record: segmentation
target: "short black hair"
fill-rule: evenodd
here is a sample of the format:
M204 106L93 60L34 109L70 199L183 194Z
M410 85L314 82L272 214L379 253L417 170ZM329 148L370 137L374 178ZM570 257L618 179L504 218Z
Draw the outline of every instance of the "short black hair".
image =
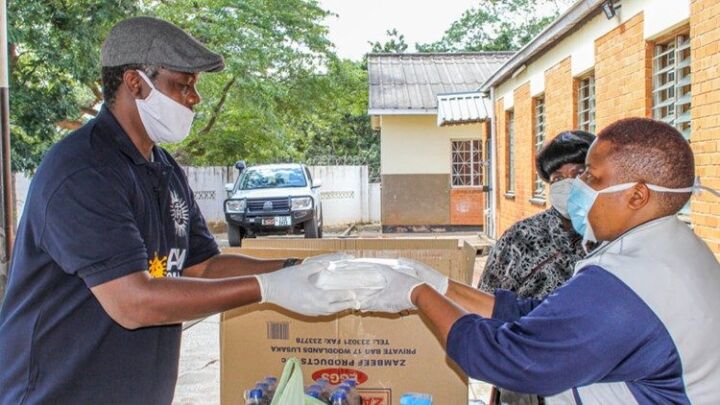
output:
M609 158L622 182L641 182L671 188L686 188L694 185L695 175L694 155L688 141L683 137L675 127L663 122L647 118L626 118L615 122L605 128L598 134L599 142L609 142L611 146ZM654 192L665 215L673 215L683 207L690 197L691 193L678 193Z
M584 164L588 150L595 139L595 135L586 131L578 130L561 132L555 137L539 151L536 157L536 167L538 175L546 182L549 182L551 174L566 164Z
M129 70L141 70L145 72L150 79L154 79L157 75L160 67L137 64L128 64L126 65L107 67L102 67L102 90L104 101L107 107L111 107L115 101L117 91L123 80L123 74Z

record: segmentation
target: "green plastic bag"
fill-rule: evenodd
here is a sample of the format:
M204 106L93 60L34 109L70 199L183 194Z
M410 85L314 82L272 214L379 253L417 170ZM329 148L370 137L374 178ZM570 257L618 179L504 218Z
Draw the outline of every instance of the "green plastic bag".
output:
M299 360L290 357L287 361L273 398L271 405L323 405L323 402L304 394L304 385L302 372Z

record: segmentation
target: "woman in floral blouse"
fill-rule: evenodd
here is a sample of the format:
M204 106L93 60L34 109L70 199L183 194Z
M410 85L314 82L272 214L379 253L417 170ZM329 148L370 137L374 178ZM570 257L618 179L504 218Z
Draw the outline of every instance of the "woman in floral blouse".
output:
M574 231L567 213L567 199L573 179L583 171L586 154L596 136L583 131L567 131L559 134L542 148L536 158L536 166L539 176L550 185L549 199L551 207L543 212L517 222L506 231L491 250L478 288L491 294L498 288L513 291L523 298L542 299L572 276L574 264L586 255L582 245L582 237ZM494 395L497 404L530 405L542 403L542 398L532 395L518 394L500 389L500 396Z

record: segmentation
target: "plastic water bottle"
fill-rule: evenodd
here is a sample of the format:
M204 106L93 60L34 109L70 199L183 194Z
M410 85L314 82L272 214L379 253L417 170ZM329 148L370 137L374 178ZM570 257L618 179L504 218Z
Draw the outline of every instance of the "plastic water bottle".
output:
M306 395L311 397L323 401L321 389L316 385L310 385L312 386L308 386L305 390Z
M252 389L247 392L246 398L245 405L266 405L266 400L263 391L260 389Z
M276 389L278 380L276 377L272 376L267 376L261 381L264 383L268 384L270 388L270 389L274 391Z
M350 405L348 398L348 394L345 389L339 388L332 392L330 399L330 405Z
M321 400L328 402L332 391L332 386L327 378L318 378L313 385L317 386L321 394Z
M272 391L270 385L262 381L257 383L256 384L254 388L255 389L261 390L263 394L263 404L267 404L271 403L273 395L274 395L274 391Z
M432 405L432 397L430 394L422 393L406 393L401 396L400 401L400 405Z
M335 390L340 390L340 389L344 390L347 394L348 403L352 405L362 405L362 400L354 387L354 381L349 383L347 380L337 386Z

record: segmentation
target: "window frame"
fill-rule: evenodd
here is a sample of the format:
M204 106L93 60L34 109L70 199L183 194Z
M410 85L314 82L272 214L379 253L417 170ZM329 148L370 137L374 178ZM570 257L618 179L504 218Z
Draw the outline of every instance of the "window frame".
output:
M485 177L484 171L483 150L482 139L478 138L459 138L455 139L451 139L451 166L450 185L452 189L469 188L482 188ZM455 147L455 143L465 143L469 143L469 150L470 158L469 162L459 162L456 164L465 164L470 166L470 174L464 174L456 173L455 166L456 166L455 155L456 151ZM456 176L469 176L470 180L470 184L455 184Z
M577 128L591 133L595 133L596 125L596 97L595 80L594 71L577 79L577 89L576 93L577 101ZM587 95L582 94L587 89Z
M687 140L691 139L692 131L691 127L692 93L691 78L692 80L690 36L688 30L684 30L661 41L656 41L653 46L652 63L652 117L674 126Z
M533 98L533 132L534 146L533 163L535 163L538 154L544 145L546 138L546 129L547 123L545 99L544 94L543 94ZM540 176L536 165L532 164L532 177L534 186L533 187L532 198L536 200L544 200L546 197L545 182Z

